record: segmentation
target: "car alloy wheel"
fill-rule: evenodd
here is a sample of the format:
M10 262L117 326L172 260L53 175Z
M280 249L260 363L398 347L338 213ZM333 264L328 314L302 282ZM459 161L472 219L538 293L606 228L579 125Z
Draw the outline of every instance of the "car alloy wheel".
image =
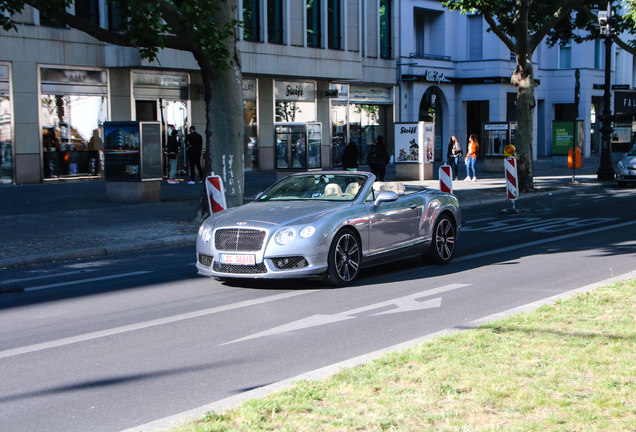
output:
M456 236L455 227L453 223L447 215L441 215L435 225L432 236L431 247L429 251L429 255L432 261L437 264L447 264L452 258L455 248Z
M358 276L362 256L361 251L360 244L356 235L351 229L345 228L337 234L330 248L328 260L327 282L332 285L339 286L346 286L352 284Z

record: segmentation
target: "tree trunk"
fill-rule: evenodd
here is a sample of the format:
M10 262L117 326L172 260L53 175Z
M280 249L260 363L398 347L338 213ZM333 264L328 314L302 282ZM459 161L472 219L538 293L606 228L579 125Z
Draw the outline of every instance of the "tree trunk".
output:
M220 176L223 182L228 208L243 205L244 181L244 158L243 154L244 136L242 84L242 78L240 54L236 45L235 36L226 40L227 48L231 54L229 61L230 68L220 74L215 74L209 69L202 67L201 72L205 90L206 120L205 142L206 148L205 169L207 176L212 172ZM229 22L234 16L235 1L219 1L220 11L216 14L220 22ZM204 187L199 202L199 206L195 220L201 222L210 214L207 194Z
M529 60L524 66L518 64L512 76L511 82L517 86L517 100L516 104L517 122L515 136L516 157L518 166L517 170L518 174L518 184L519 192L530 192L534 191L533 173L533 118L535 105L533 68L532 64Z

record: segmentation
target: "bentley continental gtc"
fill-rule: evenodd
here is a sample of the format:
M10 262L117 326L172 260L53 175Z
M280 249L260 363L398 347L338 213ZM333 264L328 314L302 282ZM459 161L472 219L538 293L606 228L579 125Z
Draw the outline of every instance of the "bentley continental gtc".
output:
M223 280L234 278L297 278L320 277L330 286L346 286L355 282L364 267L420 255L437 264L448 264L455 253L456 241L461 225L461 210L457 199L454 195L415 185L406 185L400 182L378 182L372 173L352 171L322 171L294 174L282 179L257 196L253 202L213 214L200 227L196 246L198 274Z

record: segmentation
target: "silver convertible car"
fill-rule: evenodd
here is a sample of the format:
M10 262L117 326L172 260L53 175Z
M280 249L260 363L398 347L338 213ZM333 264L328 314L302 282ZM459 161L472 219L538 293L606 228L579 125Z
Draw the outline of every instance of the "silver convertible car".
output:
M217 213L208 218L200 227L196 246L198 274L225 280L231 278L290 278L321 277L329 286L344 286L352 284L365 266L392 261L415 255L428 256L434 263L445 264L452 260L461 223L461 211L457 198L453 195L419 186L405 185L399 182L377 182L372 173L347 171L323 171L296 174L285 177L257 196L253 202Z

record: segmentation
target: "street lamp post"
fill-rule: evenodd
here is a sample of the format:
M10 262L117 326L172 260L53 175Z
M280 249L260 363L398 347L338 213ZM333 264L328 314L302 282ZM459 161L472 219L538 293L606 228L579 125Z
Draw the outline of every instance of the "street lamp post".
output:
M599 19L601 26L601 35L605 37L605 70L604 99L603 124L600 130L602 134L602 144L600 156L600 166L597 172L597 181L613 181L615 173L612 167L611 156L611 140L613 129L611 124L613 116L612 117L610 101L611 95L610 91L611 87L611 48L613 40L613 32L612 25L614 22L610 0L607 7L607 14L604 22L599 14Z

